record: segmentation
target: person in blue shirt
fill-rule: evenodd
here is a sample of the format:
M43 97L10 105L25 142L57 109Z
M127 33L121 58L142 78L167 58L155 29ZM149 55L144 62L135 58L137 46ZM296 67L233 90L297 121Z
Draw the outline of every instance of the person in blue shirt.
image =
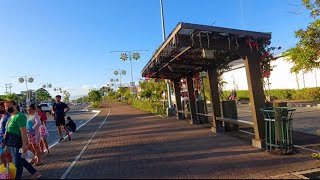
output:
M1 117L0 122L0 141L2 145L1 147L5 146L4 145L4 137L6 130L6 125L8 120L10 116L10 115L11 114L6 111L4 102L0 102L0 113Z

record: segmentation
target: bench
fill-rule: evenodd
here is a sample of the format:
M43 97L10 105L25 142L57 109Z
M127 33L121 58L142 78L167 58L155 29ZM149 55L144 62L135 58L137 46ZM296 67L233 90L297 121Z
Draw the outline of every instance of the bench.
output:
M178 111L178 113L187 114L191 114L191 112L187 111Z
M211 117L213 116L209 114L197 113L195 114L202 116Z
M216 117L216 120L224 122L226 122L239 125L246 125L252 127L253 127L254 123L253 125L253 122L242 120L236 119L226 118Z

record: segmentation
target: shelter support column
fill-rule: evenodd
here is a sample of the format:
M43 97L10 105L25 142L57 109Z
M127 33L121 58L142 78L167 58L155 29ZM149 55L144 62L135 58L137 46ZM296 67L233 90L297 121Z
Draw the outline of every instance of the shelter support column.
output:
M187 79L187 85L189 101L190 112L191 114L190 113L191 119L190 124L194 124L198 123L198 121L196 113L196 104L194 94L193 75L189 75L185 78Z
M217 70L216 68L212 68L207 71L207 76L209 80L209 86L210 98L212 110L212 116L213 120L212 125L212 132L213 132L217 133L222 131L222 129L223 125L221 121L217 121L216 118L217 117L221 117L221 109L219 92L218 79L218 75Z
M174 85L174 89L176 102L177 118L178 120L182 119L182 113L179 113L179 111L182 111L181 95L181 94L179 86L179 81L180 83L179 79L175 79L174 81L173 79Z
M263 108L265 105L265 99L261 70L260 61L260 57L259 52L255 50L251 51L246 50L248 52L242 53L241 57L242 56L244 60L246 73L249 92L250 102L251 104L252 118L254 125L254 129L255 137L252 141L252 145L255 147L259 148L263 148L264 146L265 133L264 132L264 122L263 115L260 111L260 108Z

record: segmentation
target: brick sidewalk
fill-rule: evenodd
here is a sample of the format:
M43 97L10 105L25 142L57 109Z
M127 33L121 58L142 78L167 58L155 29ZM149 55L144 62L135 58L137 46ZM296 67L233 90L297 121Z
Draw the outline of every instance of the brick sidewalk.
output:
M239 138L230 136L223 134L213 134L207 129L200 125L189 125L189 121L179 121L173 118L161 118L123 104L117 103L111 105L111 114L106 122L99 130L86 150L67 176L68 179L115 178L190 178L194 179L199 178L249 178L253 179L262 178L298 178L291 173L320 167L320 161L311 158L311 153L302 151L298 154L289 156L271 155L263 151L252 148L249 142ZM98 116L74 134L74 142L66 142L56 145L51 151L52 155L45 158L45 165L36 168L43 174L43 178L60 178L61 176L74 160L100 125L108 112L105 108Z

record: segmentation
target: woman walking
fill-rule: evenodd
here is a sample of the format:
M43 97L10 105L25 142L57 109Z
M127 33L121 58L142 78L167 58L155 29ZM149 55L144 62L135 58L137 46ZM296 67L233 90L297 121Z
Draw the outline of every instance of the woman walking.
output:
M31 179L38 179L42 176L41 175L30 163L23 158L21 157L21 153L19 152L20 148L25 154L27 152L28 148L28 142L26 126L27 120L25 115L18 111L17 110L17 103L14 101L6 101L5 103L6 111L11 114L10 118L9 118L6 126L5 143L5 152L10 152L12 155L13 161L16 167L16 179L21 179L21 178L23 171L23 167L24 167L32 174Z
M48 155L49 154L49 150L48 143L46 138L47 134L46 136L41 136L41 140L40 145L41 151L45 153L45 155ZM36 108L36 112L37 112L40 118L41 122L42 125L46 127L46 123L47 117L45 112L43 112L41 106L37 106Z
M36 112L36 108L34 104L32 104L28 107L27 112L28 110L27 123L27 133L29 145L29 150L35 154L35 158L30 162L35 164L37 166L41 164L41 160L40 143L40 133L39 128L41 124L40 118Z

